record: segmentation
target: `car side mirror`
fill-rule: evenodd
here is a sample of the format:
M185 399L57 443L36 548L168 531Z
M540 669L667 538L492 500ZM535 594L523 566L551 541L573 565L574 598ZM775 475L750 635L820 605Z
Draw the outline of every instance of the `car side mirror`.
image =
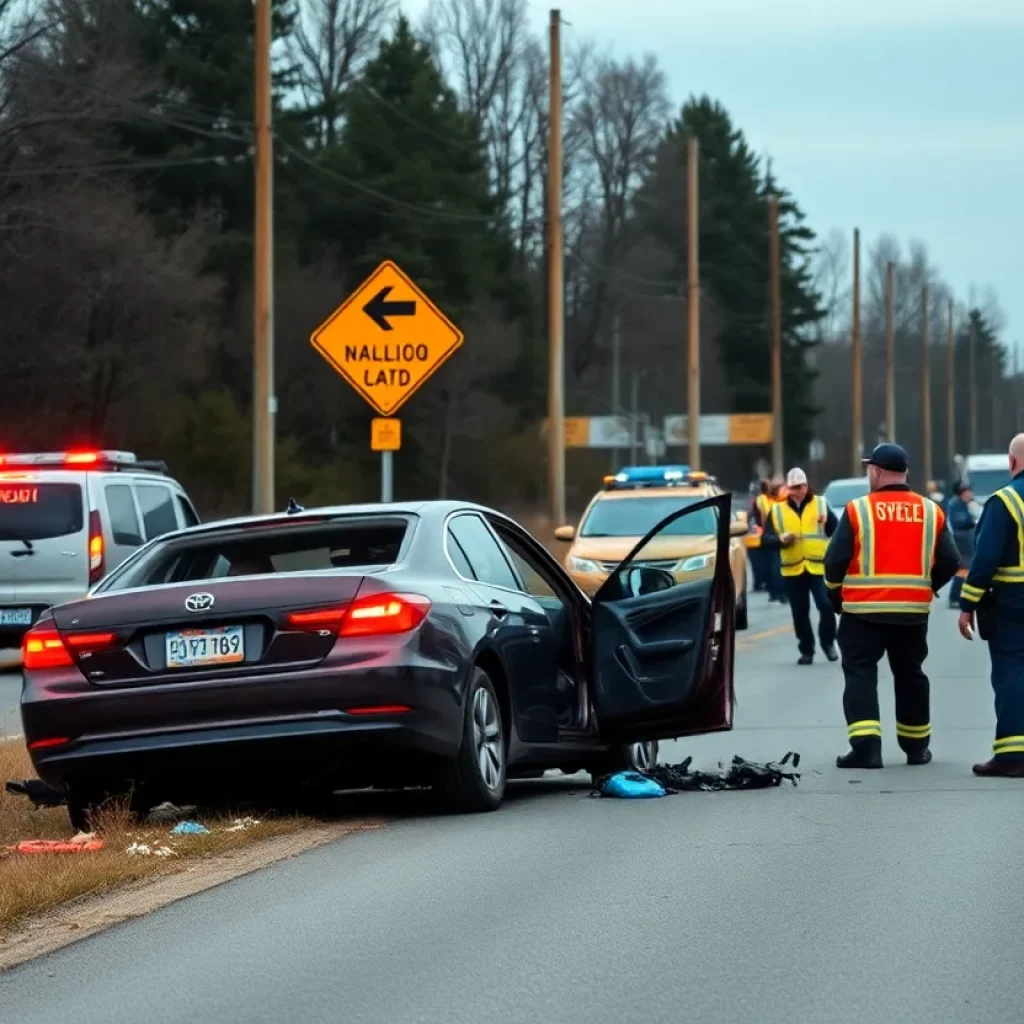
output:
M575 537L575 528L570 525L566 525L557 528L554 532L554 536L556 540L564 542L571 542Z
M632 566L620 577L624 597L638 597L651 593L670 589L676 585L676 580L672 573L665 570L646 566L640 567Z

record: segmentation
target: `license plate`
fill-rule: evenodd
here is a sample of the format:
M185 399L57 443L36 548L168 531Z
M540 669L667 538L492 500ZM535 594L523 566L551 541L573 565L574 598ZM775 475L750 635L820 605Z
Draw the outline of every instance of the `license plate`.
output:
M32 623L32 608L4 608L0 610L0 626L30 626Z
M166 668L174 669L238 663L244 661L244 629L240 626L188 630L165 634Z

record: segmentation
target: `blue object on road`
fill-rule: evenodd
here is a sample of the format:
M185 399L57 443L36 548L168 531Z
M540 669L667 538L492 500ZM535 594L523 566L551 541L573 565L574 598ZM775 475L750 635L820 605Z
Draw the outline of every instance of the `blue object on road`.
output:
M198 822L192 821L184 821L175 826L170 834L177 835L209 834L210 830Z
M666 796L666 790L658 783L634 771L626 771L614 774L605 781L601 791L602 795L607 797L628 798L654 798Z

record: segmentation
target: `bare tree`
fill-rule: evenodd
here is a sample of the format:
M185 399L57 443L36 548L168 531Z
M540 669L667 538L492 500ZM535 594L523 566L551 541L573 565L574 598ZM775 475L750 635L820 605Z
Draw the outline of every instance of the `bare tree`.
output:
M397 10L397 0L303 0L290 42L291 55L298 69L299 83L305 105L315 116L317 142L321 145L331 145L335 140L343 118L344 95L349 85L378 42L387 23Z

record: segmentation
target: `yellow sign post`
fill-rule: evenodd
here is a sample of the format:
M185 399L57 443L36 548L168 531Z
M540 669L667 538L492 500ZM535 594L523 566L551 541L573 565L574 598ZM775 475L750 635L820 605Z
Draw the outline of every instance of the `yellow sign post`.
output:
M465 336L393 261L384 261L311 336L311 344L342 378L346 380L383 419L374 420L371 441L373 449L381 452L382 502L392 501L392 452L400 447L400 421L390 418L433 375L462 344ZM379 423L392 423L393 446L377 445Z

